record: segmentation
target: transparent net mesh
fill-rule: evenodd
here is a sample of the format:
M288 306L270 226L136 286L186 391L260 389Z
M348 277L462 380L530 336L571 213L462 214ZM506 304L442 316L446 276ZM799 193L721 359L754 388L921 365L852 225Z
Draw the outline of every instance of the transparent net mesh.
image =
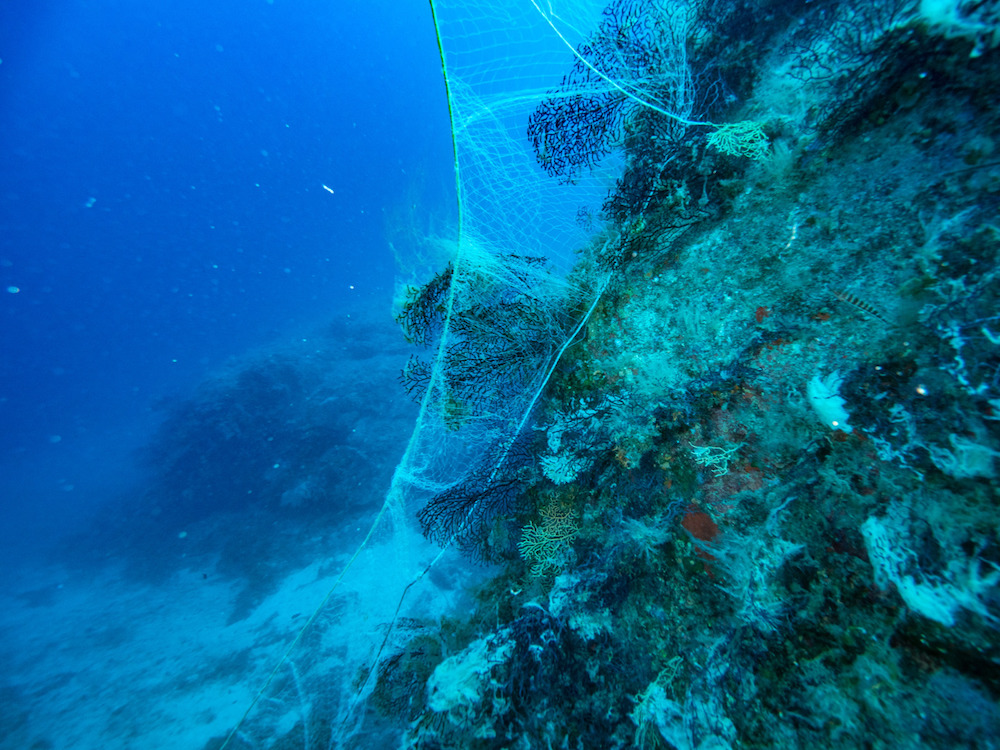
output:
M426 356L412 359L403 378L421 403L420 415L383 507L363 544L351 557L329 562L318 574L329 576L329 592L300 632L276 637L283 655L250 671L245 699L248 709L227 741L226 747L313 747L389 746L399 728L375 718L367 704L380 668L421 621L437 621L459 595L461 574L451 576L452 588L427 573L438 567L456 571L487 529L488 514L517 495L516 475L509 468L525 450L519 444L552 369L578 334L606 285L610 266L598 263L602 250L618 240L601 222L601 207L624 166L616 154L628 107L640 106L668 112L675 123L691 112L690 78L684 57L685 14L666 2L617 3L615 23L602 23L608 13L601 2L545 0L434 0L432 10L442 52L454 136L459 214L457 235L448 239L451 263L421 289L412 289L403 326L415 342L426 344ZM636 59L638 45L631 35L660 46L654 71L650 59ZM580 117L562 123L563 102L573 102ZM603 28L613 28L623 39L600 39Z

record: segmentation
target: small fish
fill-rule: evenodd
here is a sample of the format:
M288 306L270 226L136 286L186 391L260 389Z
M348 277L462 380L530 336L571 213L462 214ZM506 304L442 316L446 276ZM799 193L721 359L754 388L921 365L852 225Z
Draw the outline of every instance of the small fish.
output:
M870 304L848 292L833 292L837 299L858 309L887 325L892 325L879 311Z

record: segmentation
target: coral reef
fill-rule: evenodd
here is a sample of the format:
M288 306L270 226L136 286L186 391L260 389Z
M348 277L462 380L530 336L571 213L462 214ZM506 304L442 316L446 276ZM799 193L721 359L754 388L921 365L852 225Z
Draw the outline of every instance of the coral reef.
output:
M601 161L619 132L627 167L604 206L612 229L582 252L581 266L614 268L614 278L588 324L586 338L569 349L536 411L526 453L483 533L500 567L479 596L479 612L452 627L462 634L434 670L385 676L387 683L414 678L424 686L411 705L408 739L411 747L995 747L999 728L1000 521L995 465L1000 449L1000 222L1000 164L992 156L1000 121L992 96L1000 83L995 4L878 1L790 5L755 27L754 53L740 55L737 26L723 13L713 36L702 21L690 21L685 42L698 80L712 50L719 87L741 91L739 102L712 102L713 118L763 124L769 151L707 148L705 132L662 138L670 123L623 99L578 100L565 112L569 130L557 130L556 99L535 113L529 131L543 168L562 177ZM662 63L664 33L654 25L621 33L625 73L648 81ZM442 710L441 674L463 668L462 695ZM601 21L622 28L639 10L615 2ZM573 521L562 536L546 529L555 507ZM562 85L582 85L589 72L578 64ZM602 50L587 46L580 54L601 70ZM946 4L955 12L930 20L926 13Z

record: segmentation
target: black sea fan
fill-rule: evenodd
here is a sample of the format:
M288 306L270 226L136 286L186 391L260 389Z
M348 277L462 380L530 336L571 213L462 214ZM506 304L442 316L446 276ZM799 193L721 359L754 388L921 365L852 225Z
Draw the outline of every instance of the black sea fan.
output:
M691 5L661 0L615 0L605 10L598 30L576 50L577 60L558 88L539 104L529 118L527 133L538 163L547 174L569 181L579 172L596 164L621 140L625 125L636 109L650 105L660 112L669 114L672 123L683 125L691 112L693 93L686 55L686 36L693 17Z

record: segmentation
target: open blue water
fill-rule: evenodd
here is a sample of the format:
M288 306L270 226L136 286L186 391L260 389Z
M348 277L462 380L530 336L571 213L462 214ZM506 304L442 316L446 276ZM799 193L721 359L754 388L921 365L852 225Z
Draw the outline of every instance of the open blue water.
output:
M255 347L294 338L339 315L376 311L388 322L394 262L387 243L387 222L418 194L425 209L448 211L445 195L452 180L450 142L440 64L429 10L424 3L237 0L150 2L11 0L0 11L0 436L0 550L18 556L43 548L86 522L94 508L135 480L133 454L161 418L163 401L185 397L214 367Z

